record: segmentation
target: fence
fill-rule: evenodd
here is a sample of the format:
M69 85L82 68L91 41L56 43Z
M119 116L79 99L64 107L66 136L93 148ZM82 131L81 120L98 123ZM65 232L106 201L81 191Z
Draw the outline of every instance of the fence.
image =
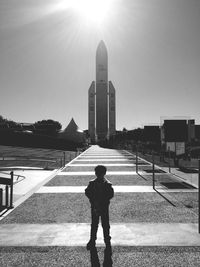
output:
M77 157L80 153L80 151L71 151L67 152L63 151L64 152L57 153L56 157L44 156L34 156L36 155L31 156L31 155L26 156L12 155L14 156L8 155L4 155L0 156L0 169L8 168L13 166L13 163L15 166L20 165L20 167L23 163L23 166L29 167L42 168L46 170L51 169L55 169L64 167L66 163L70 162L73 158Z
M198 160L195 166L195 171L196 177L195 186L192 185L187 172L187 179L184 179L176 174L171 173L171 167L169 164L169 170L161 175L157 175L158 170L164 170L159 168L155 163L155 156L153 152L148 159L152 163L150 168L152 173L152 186L154 190L173 206L180 205L183 207L188 208L192 210L195 217L198 216L198 232L200 235L200 160ZM138 159L141 159L138 155L138 149L136 149L136 172L140 175L138 171ZM183 194L185 190L186 194ZM183 181L186 180L186 182ZM146 159L147 161L147 156Z

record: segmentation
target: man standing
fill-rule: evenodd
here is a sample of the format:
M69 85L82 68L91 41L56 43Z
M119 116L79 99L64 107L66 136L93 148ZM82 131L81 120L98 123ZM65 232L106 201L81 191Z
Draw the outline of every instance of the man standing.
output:
M109 212L109 208L110 200L114 195L114 191L112 187L112 184L104 177L106 173L107 170L105 166L99 165L95 167L95 169L96 179L90 181L88 186L85 191L85 193L89 200L91 204L91 217L92 221L91 226L91 230L90 239L87 245L87 250L90 250L95 247L96 242L99 219L101 216L101 221L103 229L104 239L104 241L106 245L106 249L111 249L111 245L110 240L111 239L110 235Z

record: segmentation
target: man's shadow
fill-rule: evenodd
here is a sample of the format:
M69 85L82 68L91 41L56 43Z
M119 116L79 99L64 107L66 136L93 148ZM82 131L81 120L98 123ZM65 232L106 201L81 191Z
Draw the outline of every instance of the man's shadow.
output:
M110 247L109 249L105 249L104 252L104 258L103 267L111 267L113 266L112 255L112 250ZM100 267L100 264L97 251L96 247L95 247L91 249L90 252L91 263L91 267Z
M107 247L104 251L104 258L103 267L111 267L113 266L112 255L112 249L110 246L108 249Z

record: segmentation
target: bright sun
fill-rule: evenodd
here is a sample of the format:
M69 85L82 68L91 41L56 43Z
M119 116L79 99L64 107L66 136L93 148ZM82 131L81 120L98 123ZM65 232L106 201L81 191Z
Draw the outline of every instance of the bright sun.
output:
M109 9L110 10L113 0L66 0L65 4L66 3L68 7L73 9L79 13L85 19L92 22L101 24L104 20L108 14Z

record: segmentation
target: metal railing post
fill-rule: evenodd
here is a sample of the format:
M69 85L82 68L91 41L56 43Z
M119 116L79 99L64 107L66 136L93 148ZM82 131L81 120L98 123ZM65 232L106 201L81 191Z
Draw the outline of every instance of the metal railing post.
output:
M66 163L65 156L65 152L63 152L63 163L65 167L65 161Z
M138 147L136 145L136 173L138 173Z
M2 207L3 203L3 190L4 189L0 188L0 209Z
M168 152L169 166L169 174L171 172L171 168L170 161L171 158L170 153L170 149L168 147Z
M79 155L79 149L77 149L77 158Z
M199 213L198 224L198 231L200 234L200 160L198 160L198 164L199 162L198 167L198 209Z
M152 179L153 185L153 189L155 189L155 165L154 158L154 154L152 151Z
M12 171L10 172L11 178L10 193L10 207L8 208L13 208L14 207L13 204L13 184L14 172Z

